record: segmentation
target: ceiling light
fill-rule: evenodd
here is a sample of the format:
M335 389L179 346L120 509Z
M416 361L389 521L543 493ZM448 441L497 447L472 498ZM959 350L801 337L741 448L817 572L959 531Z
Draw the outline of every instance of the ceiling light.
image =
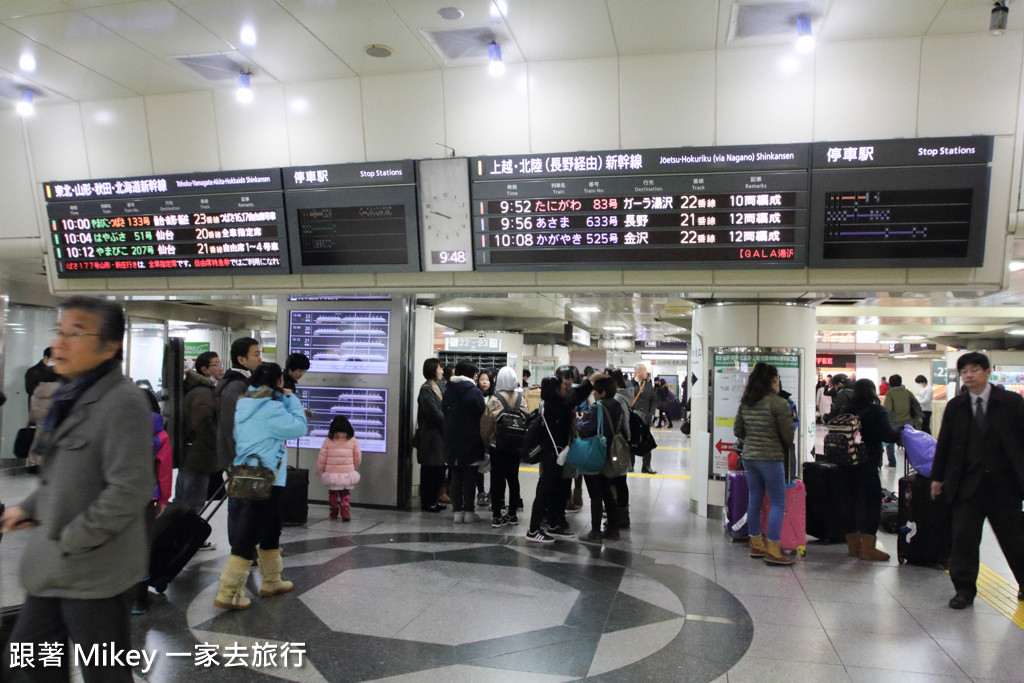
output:
M499 45L496 42L492 41L489 46L489 65L488 69L491 76L497 76L502 75L505 71L505 66L502 60L501 50Z
M257 37L255 29L251 26L247 25L242 27L240 34L240 40L242 44L251 46L255 45L257 41Z
M238 84L236 92L236 99L242 103L249 103L253 101L253 94L251 88L251 84L250 73L243 72L238 75Z
M19 115L27 117L33 114L34 110L34 94L32 90L27 89L23 89L19 100L16 106L16 110Z
M19 68L25 72L34 72L36 69L36 61L33 55L25 52L19 59Z
M813 50L815 42L812 33L811 21L809 17L805 15L797 16L796 22L798 37L796 43L797 50L801 52L808 52Z
M626 326L616 325L609 326L604 326L603 329L607 331L622 331L626 330Z
M617 338L628 337L632 337L633 335L632 333L626 332L616 332L612 335Z
M1004 34L1007 28L1008 22L1008 8L1005 0L996 0L991 11L989 29L992 36L1000 36Z
M438 16L446 20L457 20L463 18L464 14L462 10L455 7L444 7L438 11Z
M917 341L922 340L927 338L922 335L901 335L900 338L905 341Z
M1009 271L1012 273L1018 272L1024 269L1024 261L1011 261L1009 265Z
M1024 336L1024 329L1013 329L1006 332L1010 335L1017 336Z
M470 312L471 308L464 306L443 306L438 308L439 311L450 313L463 313Z
M393 53L393 49L388 46L380 44L371 44L364 47L364 53L375 58L385 58L390 57Z
M598 313L602 310L596 306L578 306L570 307L573 312L580 313Z

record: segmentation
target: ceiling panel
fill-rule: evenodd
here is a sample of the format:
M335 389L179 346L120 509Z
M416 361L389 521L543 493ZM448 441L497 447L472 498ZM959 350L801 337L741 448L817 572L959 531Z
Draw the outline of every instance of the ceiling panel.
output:
M497 6L489 0L470 0L458 3L457 7L465 16L455 20L445 20L438 15L438 10L449 5L443 2L425 2L421 0L387 0L395 13L412 34L419 40L438 66L460 66L485 65L489 59L486 47L482 42L473 56L452 59L438 53L425 36L424 32L480 30L491 35L501 48L503 62L510 63L522 62L523 58Z
M216 53L232 50L232 45L219 37L167 0L146 0L146 1L93 9L86 12L88 16L102 24L109 29L153 54L163 57Z
M85 15L77 12L65 12L8 20L7 25L43 44L59 45L62 53L69 58L135 92L144 95L193 90L202 86L198 78L192 78L184 70L172 69L162 61ZM97 50L97 44L102 44L105 49Z
M525 59L529 61L540 61L580 59L617 56L611 24L605 3L591 0L560 0L554 3L547 0L518 0L508 3L508 10L504 13L505 21Z
M349 67L360 75L380 75L439 68L440 60L432 57L426 46L412 34L417 25L407 25L395 13L389 4L375 0L356 0L340 6L322 3L310 3L303 0L282 0L282 5ZM386 45L395 51L389 58L377 58L368 56L363 49L370 44Z
M946 0L901 0L897 3L890 0L834 0L826 17L821 23L820 36L821 40L851 40L919 36L923 35L935 19Z
M2 0L0 3L0 20L15 17L65 11L73 8L70 5L60 0Z
M256 71L256 81L261 76L269 76L280 82L303 81L350 77L354 73L278 3L272 0L177 0L179 6L214 32L223 40L236 46L238 51L259 65L265 72ZM251 25L255 30L257 38L255 45L243 45L238 36L245 25Z
M715 32L718 19L717 4L706 0L607 0L616 46L620 55L643 55L655 53L671 53L700 50L710 50L715 48Z

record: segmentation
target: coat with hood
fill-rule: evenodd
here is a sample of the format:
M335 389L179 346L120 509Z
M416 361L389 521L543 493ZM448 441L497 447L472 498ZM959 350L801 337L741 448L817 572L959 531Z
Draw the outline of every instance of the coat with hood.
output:
M450 466L473 466L484 459L484 444L481 434L481 418L485 410L485 400L482 392L472 379L462 376L454 375L448 382L442 401L442 406L445 416L443 432L444 443L443 448L446 464Z
M335 438L325 438L321 446L318 457L317 470L325 486L332 490L349 489L359 482L360 478L357 469L361 463L361 452L358 441L355 437L349 438L343 433L335 433Z
M235 422L236 405L240 397L248 391L249 371L243 368L231 367L217 383L215 390L217 433L217 471L225 471L232 465L236 452L236 446L233 429Z
M182 411L184 416L185 450L182 468L191 472L210 473L218 471L217 452L217 421L214 383L212 379L193 370L189 370L185 378Z
M306 434L307 428L305 412L299 399L293 394L284 394L266 387L248 392L237 401L234 419L234 440L237 447L233 465L254 464L252 456L259 458L259 464L276 472L275 486L284 487L286 482L287 464L285 440L298 438Z

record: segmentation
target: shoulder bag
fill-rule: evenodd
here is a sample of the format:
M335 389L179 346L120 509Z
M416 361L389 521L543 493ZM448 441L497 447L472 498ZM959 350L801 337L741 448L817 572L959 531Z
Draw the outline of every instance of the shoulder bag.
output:
M576 437L570 445L566 462L584 475L593 475L601 472L607 458L608 449L607 440L603 433L603 408L600 403L596 403L598 419L597 430L594 436L586 437Z
M260 501L269 499L276 477L276 471L259 464L259 458L254 455L246 456L246 462L251 458L256 460L257 465L232 465L228 470L229 477L226 487L227 495L235 499L253 501Z

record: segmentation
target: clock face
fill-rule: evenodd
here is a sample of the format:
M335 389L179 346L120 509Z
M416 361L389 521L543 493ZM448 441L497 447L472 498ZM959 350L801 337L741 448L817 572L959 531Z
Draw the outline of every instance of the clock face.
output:
M418 179L422 233L422 263L425 271L472 271L468 160L464 158L419 161Z

